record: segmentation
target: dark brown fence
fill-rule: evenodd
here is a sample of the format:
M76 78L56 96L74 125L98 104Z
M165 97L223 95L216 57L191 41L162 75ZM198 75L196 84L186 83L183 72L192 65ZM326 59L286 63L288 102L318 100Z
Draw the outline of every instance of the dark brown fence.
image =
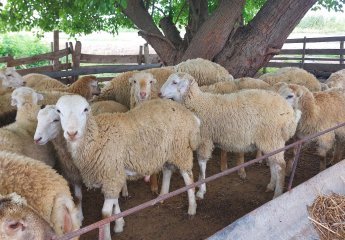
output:
M329 37L307 38L308 37L292 39L287 39L283 47L289 47L293 44L301 44L301 48L285 48L280 51L279 55L273 57L269 63L264 67L283 67L292 66L299 67L311 72L334 72L345 68L344 59L345 51L344 46L345 36L339 36L335 37ZM339 48L308 48L308 43L310 47L310 43L334 43L338 43Z

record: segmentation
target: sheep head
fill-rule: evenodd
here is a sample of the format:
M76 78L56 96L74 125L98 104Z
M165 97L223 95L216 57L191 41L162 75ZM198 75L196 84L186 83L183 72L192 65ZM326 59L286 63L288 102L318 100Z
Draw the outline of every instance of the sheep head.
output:
M83 136L86 126L88 117L90 113L90 106L86 99L79 95L67 95L60 97L56 104L56 110L60 117L62 129L64 130L64 137L67 141L74 142L78 142Z
M43 145L47 143L49 141L56 138L62 129L61 130L60 117L54 105L47 105L47 106L39 111L37 117L37 121L38 119L36 130L34 136L34 141L36 144Z
M43 100L43 95L40 94L35 92L34 90L28 87L19 87L12 92L11 97L11 104L12 106L16 106L17 108L21 107L26 104L34 104L36 105L38 101Z
M302 86L295 84L288 84L283 82L279 82L273 86L273 89L277 92L283 97L284 97L287 102L294 108L292 109L297 109L301 110L300 103L300 99L305 93L310 92L308 89L303 86Z
M153 76L151 73L142 72L138 72L133 75L133 76L129 78L129 82L131 86L131 92L134 96L136 102L140 101L144 101L150 99L152 90L157 81Z
M54 233L50 225L33 210L27 205L26 200L15 193L10 194L5 196L0 196L0 239L17 240L39 240L50 239L53 237Z
M4 69L0 69L0 80L2 83L2 87L5 88L15 88L26 85L25 84L24 80L22 77L19 73L17 73L14 67L8 67Z
M171 74L167 80L163 85L160 90L159 97L167 99L171 99L178 102L182 102L185 96L187 95L191 85L196 83L196 82L192 76L186 73L181 72L179 73L175 73Z

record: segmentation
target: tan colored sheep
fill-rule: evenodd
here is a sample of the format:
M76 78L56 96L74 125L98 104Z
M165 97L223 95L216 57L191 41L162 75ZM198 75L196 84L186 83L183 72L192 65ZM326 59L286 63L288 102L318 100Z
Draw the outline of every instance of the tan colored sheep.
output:
M309 89L309 90L314 92L319 91L321 91L321 86L320 82L316 79L316 77L305 70L300 68L294 67L285 67L277 70L276 72L263 74L260 78L261 79L269 84L273 86L275 84L279 82L285 82L289 84L295 84L302 85Z
M103 114L93 117L90 111L90 106L84 98L75 95L61 97L55 106L60 115L62 127L75 164L81 172L84 184L88 187L101 187L105 198L102 211L103 217L108 217L113 213L117 214L121 211L118 202L119 193L126 180L126 172L130 172L134 175L146 176L156 172L163 168L163 181L161 195L169 191L171 172L169 165L176 165L184 179L186 185L193 183L192 167L193 163L193 151L197 148L199 141L199 121L192 113L182 106L171 101L158 99L145 102L127 113ZM193 216L196 212L194 189L189 189L188 194L189 207L187 212ZM114 232L123 232L124 219L116 219ZM111 240L109 224L105 228L105 239Z
M6 67L8 68L0 69L0 95L10 92L12 92L13 89L24 85L25 83L24 79L22 78L20 74L17 73L14 67Z
M315 92L313 93L305 87L294 84L281 83L276 86L277 91L286 99L293 108L301 111L302 115L297 128L296 135L299 138L322 131L335 126L340 123L344 122L345 116L345 90L337 88L332 89L320 92ZM333 146L337 138L340 139L345 139L345 128L339 128L334 131L323 135L317 138L317 152L322 158L320 165L320 170L324 170L327 164L326 157L327 153Z
M17 154L4 151L0 151L0 194L4 195L15 192L26 199L27 203L42 217L53 227L57 235L61 235L68 232L79 229L81 225L81 221L78 217L78 211L75 206L72 199L67 182L63 177L58 174L50 167L36 160Z
M46 75L35 73L29 73L31 74L24 75L23 78L26 82L26 86L34 89L37 91L41 91L50 90L54 88L64 88L68 86L59 81Z
M41 95L36 93L33 89L26 87L20 87L13 91L12 96L12 104L17 106L17 114L15 122L7 126L0 128L0 149L17 153L36 159L53 167L55 163L55 157L53 153L54 152L51 145L41 146L34 144L33 139L34 134L37 124L37 114L40 108L37 102L42 99Z
M152 99L158 98L158 92L157 87L156 85L157 81L153 76L151 73L143 72L139 72L134 74L133 75L133 76L129 78L129 82L131 87L130 92L130 106L131 110L133 108L137 105L145 101Z
M114 101L110 100L106 101L99 101L91 103L91 110L93 115L97 115L105 113L125 112L127 112L129 109L125 106L124 105Z
M39 216L35 210L28 206L26 200L14 192L10 194L4 196L0 195L0 239L5 240L44 240L51 239L55 234L49 223Z
M176 72L183 72L188 73L195 78L199 86L208 85L223 81L228 81L233 80L233 77L225 68L218 64L205 59L199 58L194 59L190 59L186 61L180 63L173 67Z
M329 78L326 80L325 84L330 88L335 88L337 87L345 89L345 69L341 69L343 70L340 70L331 74Z
M177 73L171 75L160 91L160 96L164 98L171 99L179 102L196 114L201 119L201 143L197 151L199 165L201 169L199 179L205 179L206 164L211 156L215 144L225 151L240 152L246 152L257 149L265 153L268 153L285 146L285 142L294 135L297 124L293 108L280 96L274 92L255 89L241 91L237 93L221 95L202 92L194 78L188 74L184 73ZM275 190L274 197L279 196L283 191L286 164L284 158L284 151L268 158L271 172L271 180L267 187L268 190ZM203 198L206 191L206 185L202 184L197 194L198 198Z

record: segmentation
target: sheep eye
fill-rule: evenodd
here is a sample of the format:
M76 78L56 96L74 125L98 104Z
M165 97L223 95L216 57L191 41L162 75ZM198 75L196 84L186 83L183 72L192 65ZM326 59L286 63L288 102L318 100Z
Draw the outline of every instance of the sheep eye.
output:
M293 95L289 95L285 98L288 99L294 98L293 97Z
M177 82L175 81L173 81L173 84L177 84Z
M86 108L85 107L84 112L88 112L88 108Z
M55 120L52 121L54 122L59 122L59 119L55 119Z
M59 109L56 110L58 111L56 112L61 113Z
M10 74L6 74L7 77L10 77L12 75Z
M136 83L136 80L132 81L135 83Z
M154 81L150 81L150 84L154 83L152 82Z

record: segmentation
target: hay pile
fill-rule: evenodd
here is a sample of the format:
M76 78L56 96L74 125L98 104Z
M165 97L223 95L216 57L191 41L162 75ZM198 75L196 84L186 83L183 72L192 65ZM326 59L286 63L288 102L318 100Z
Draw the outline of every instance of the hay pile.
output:
M309 218L318 232L321 240L345 240L345 197L334 193L329 196L320 196L314 201L313 205L308 208L309 214Z

